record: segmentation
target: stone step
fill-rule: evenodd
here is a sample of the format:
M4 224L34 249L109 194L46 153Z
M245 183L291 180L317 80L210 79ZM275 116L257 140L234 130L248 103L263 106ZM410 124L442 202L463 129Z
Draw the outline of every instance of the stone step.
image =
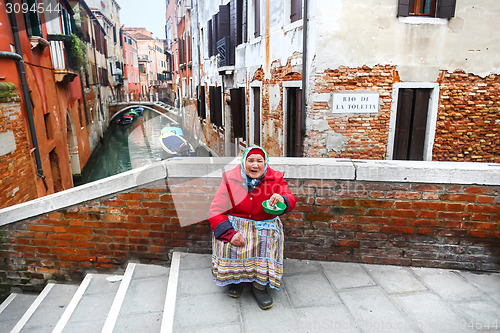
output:
M35 300L37 297L37 295L31 294L26 294L12 293L0 306L0 332L10 332Z
M76 285L62 284L57 284L49 283L33 302L11 331L11 333L22 332L30 333L35 332L49 332L53 330L78 288Z
M49 283L39 295L11 294L0 306L0 332L51 332L55 333L70 332L161 332L168 285L170 276L169 267L131 263L127 267L124 275L87 274L85 278L79 286L73 285ZM162 332L170 332L168 328ZM175 292L173 296L175 304Z
M88 274L80 286L78 291L73 298L65 313L60 319L54 332L99 332L103 327L121 281L123 276L96 274Z
M144 265L136 264L130 284L126 293L112 332L159 332L161 327L163 313L169 275L169 270L167 267L150 265Z

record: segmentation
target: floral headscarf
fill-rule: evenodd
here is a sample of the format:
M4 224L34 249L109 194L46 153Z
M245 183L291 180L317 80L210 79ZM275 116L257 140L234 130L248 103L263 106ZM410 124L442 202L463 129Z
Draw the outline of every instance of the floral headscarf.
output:
M268 168L269 161L269 157L267 153L262 147L258 146L254 146L250 147L245 150L241 159L241 169L242 177L245 181L246 178L246 185L247 185L250 192L254 190L253 189L260 184L261 179L265 176ZM264 158L265 163L264 170L264 171L260 179L254 179L249 176L246 172L246 170L245 166L246 160L249 154L253 149L257 149L264 153Z

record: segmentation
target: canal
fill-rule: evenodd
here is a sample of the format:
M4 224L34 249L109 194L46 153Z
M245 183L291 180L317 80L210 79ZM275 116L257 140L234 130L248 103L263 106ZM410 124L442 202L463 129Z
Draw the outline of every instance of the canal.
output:
M97 148L93 152L80 178L74 178L75 186L91 182L124 172L129 170L147 165L169 158L171 156L161 148L159 137L162 129L167 126L172 126L171 121L160 113L149 109L144 109L143 114L135 117L132 123L123 125L117 124L118 117L111 123ZM200 155L208 156L208 152L198 148L196 152Z

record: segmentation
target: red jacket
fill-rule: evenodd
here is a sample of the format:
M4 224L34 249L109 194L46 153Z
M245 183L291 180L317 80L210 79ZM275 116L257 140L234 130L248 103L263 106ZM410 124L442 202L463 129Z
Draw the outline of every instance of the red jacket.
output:
M288 182L284 180L282 172L276 171L268 167L266 174L259 185L250 193L247 191L246 180L242 180L241 169L240 165L226 172L211 204L209 214L209 222L216 238L228 242L232 237L236 233L228 219L228 214L253 220L266 220L275 218L277 216L266 213L263 209L262 202L269 199L275 192L283 196L288 207L285 211L286 213L292 210L296 203L296 199L291 193L288 187ZM229 190L232 196L235 207L232 207L231 201L229 197ZM227 186L225 180L227 180Z

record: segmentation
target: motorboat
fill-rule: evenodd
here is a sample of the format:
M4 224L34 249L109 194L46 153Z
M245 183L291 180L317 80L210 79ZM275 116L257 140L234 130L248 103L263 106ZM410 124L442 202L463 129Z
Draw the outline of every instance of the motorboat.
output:
M173 157L178 156L195 156L195 151L192 145L181 135L175 133L165 128L164 128L159 138L160 142L162 148Z
M183 132L181 128L177 127L167 126L168 127L164 127L161 131L161 135L162 134L166 131L169 131L174 133L180 136L183 136Z
M139 116L143 114L144 109L143 107L139 107L132 110L137 113Z
M124 125L131 124L133 122L133 118L132 116L128 116L128 117L124 115L125 116L120 117L117 122L117 125Z

